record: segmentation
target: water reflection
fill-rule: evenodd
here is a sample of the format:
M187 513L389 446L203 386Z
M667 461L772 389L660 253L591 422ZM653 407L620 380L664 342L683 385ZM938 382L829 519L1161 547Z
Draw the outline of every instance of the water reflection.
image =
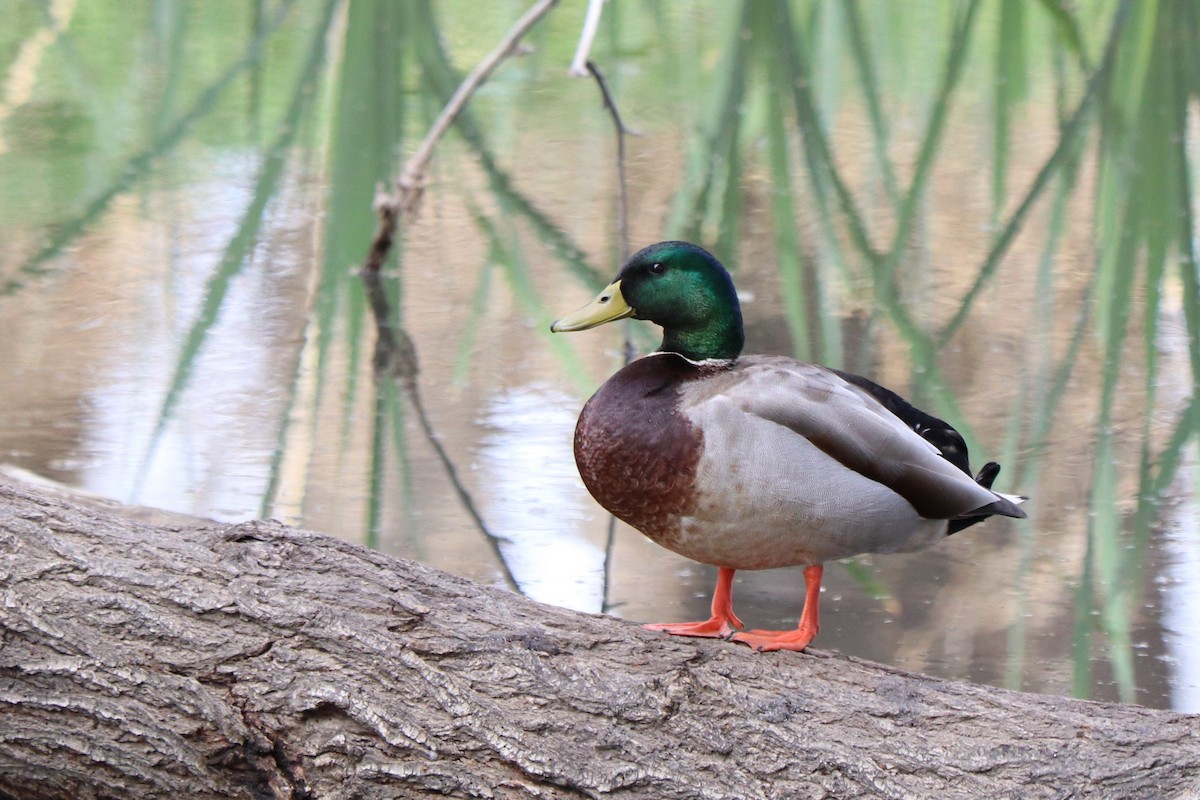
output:
M1198 372L1196 260L1181 250L1196 203L1171 176L1195 173L1194 30L1178 18L1187 4L1122 3L1128 15L979 3L972 34L953 37L964 5L925 0L912 14L893 14L891 4L756 2L624 5L597 47L627 122L643 134L628 143L634 245L680 236L716 250L747 294L748 351L808 357L868 375L968 427L974 456L1003 462L1000 490L1030 493L1030 523L988 522L921 555L880 558L827 571L825 647L953 677L1023 688L1197 709L1197 622L1195 377ZM96 0L14 15L0 62L0 459L101 494L224 520L269 514L496 584L496 569L399 393L372 380L373 332L354 269L372 233L374 187L413 146L460 77L507 27L466 0L272 4L265 24L240 0L142 5ZM591 84L564 79L580 15L552 12L531 56L506 62L438 152L421 214L409 222L387 281L397 315L420 351L420 386L434 426L532 596L595 611L607 520L579 484L569 447L578 406L621 363L619 333L550 339L549 318L583 303L614 270L612 128ZM684 620L704 613L714 575L620 528L611 591L620 615L636 621ZM739 612L765 628L794 625L802 594L796 571L739 574ZM1017 31L1021 46L1004 48L995 31Z
M502 550L524 592L536 600L593 613L601 607L603 549L584 537L576 524L587 517L589 500L575 469L571 444L578 405L576 399L548 386L536 384L502 392L490 401L479 444L480 480L487 488L484 514L497 531L511 540Z
M1192 492L1184 495L1168 514L1163 531L1165 563L1159 578L1165 651L1163 656L1171 673L1170 687L1170 705L1175 710L1192 713L1200 713L1200 527L1196 524L1200 517L1200 495L1194 486ZM1193 471L1197 462L1196 448L1192 448L1188 454L1188 461Z
M133 269L112 279L108 292L88 297L66 295L62 310L79 320L68 330L83 363L66 356L57 366L82 371L86 381L77 418L81 426L69 458L58 458L49 466L73 474L75 483L95 494L222 520L244 520L257 512L268 474L282 400L275 344L294 311L295 259L285 246L285 229L269 231L278 241L271 256L249 261L228 292L228 298L189 367L190 377L174 408L167 406L190 324L210 297L215 255L221 252L248 198L246 188L257 166L255 159L226 154L210 161L211 179L188 187L194 212L183 212L183 198L169 189L152 196L171 215L187 213L192 221L185 231L173 225L163 231L146 230L133 219L124 224L116 218L99 257L80 254L84 272L106 281L108 258L126 259ZM151 254L137 252L152 243Z

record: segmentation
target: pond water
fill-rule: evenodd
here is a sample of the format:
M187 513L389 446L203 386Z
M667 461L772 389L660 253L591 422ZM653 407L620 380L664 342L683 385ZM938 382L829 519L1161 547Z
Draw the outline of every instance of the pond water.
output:
M993 519L920 554L867 557L827 569L818 646L946 677L1200 712L1200 514L1195 197L1197 148L1196 3L1106 3L1073 12L1051 3L712 3L608 3L593 50L627 123L630 246L686 237L713 249L735 273L747 322L747 352L788 354L867 374L963 427L976 462L1002 461L998 490L1029 494L1028 521ZM157 2L64 1L7 4L0 57L0 461L109 497L228 522L269 515L502 587L505 578L400 388L371 375L375 330L357 271L373 234L375 185L396 174L459 81L525 10L521 2L409 4L386 0ZM584 303L619 267L614 128L594 81L567 77L587 4L563 1L526 37L526 49L500 67L436 151L419 214L407 219L384 276L395 318L418 350L420 393L432 427L524 592L549 603L641 621L679 621L705 615L716 572L673 555L618 524L606 600L603 571L609 519L582 487L571 454L572 425L585 398L621 364L625 335L640 353L655 347L655 330L641 322L552 337L549 322ZM798 569L738 574L737 613L756 627L793 627L803 602Z

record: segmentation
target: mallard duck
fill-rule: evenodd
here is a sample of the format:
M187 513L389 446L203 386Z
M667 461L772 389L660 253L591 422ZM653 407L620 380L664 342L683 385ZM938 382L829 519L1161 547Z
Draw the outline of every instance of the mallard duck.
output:
M993 515L1025 518L1017 504L1025 499L990 490L1000 466L990 462L972 479L965 440L950 426L866 378L780 356L741 355L745 336L738 299L729 273L711 253L687 242L667 241L641 249L623 266L616 279L589 304L551 325L554 332L579 331L631 316L663 327L662 347L617 371L586 403L575 426L574 453L585 486L600 505L657 543L687 558L719 568L709 620L645 626L674 635L727 638L761 650L803 650L819 630L818 598L824 563L858 554L915 551ZM807 597L797 629L784 631L746 630L732 608L734 571L803 566Z

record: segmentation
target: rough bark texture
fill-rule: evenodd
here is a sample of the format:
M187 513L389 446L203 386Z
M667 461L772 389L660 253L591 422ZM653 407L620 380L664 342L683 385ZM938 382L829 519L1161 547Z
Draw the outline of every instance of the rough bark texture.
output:
M748 798L865 797L1196 797L1200 786L1200 717L1025 694L935 679L828 653L758 655L726 642L666 638L625 622L552 608L331 538L264 522L207 528L155 525L0 483L0 798L287 798L528 797Z

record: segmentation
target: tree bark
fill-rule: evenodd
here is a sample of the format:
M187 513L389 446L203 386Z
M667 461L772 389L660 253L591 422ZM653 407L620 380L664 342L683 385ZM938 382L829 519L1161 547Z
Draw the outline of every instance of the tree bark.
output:
M0 481L0 798L328 798L487 797L763 798L1200 797L1200 717L1007 691L937 679L822 651L760 655L734 643L666 637L619 620L553 608L332 538L264 521L209 528L153 524Z

